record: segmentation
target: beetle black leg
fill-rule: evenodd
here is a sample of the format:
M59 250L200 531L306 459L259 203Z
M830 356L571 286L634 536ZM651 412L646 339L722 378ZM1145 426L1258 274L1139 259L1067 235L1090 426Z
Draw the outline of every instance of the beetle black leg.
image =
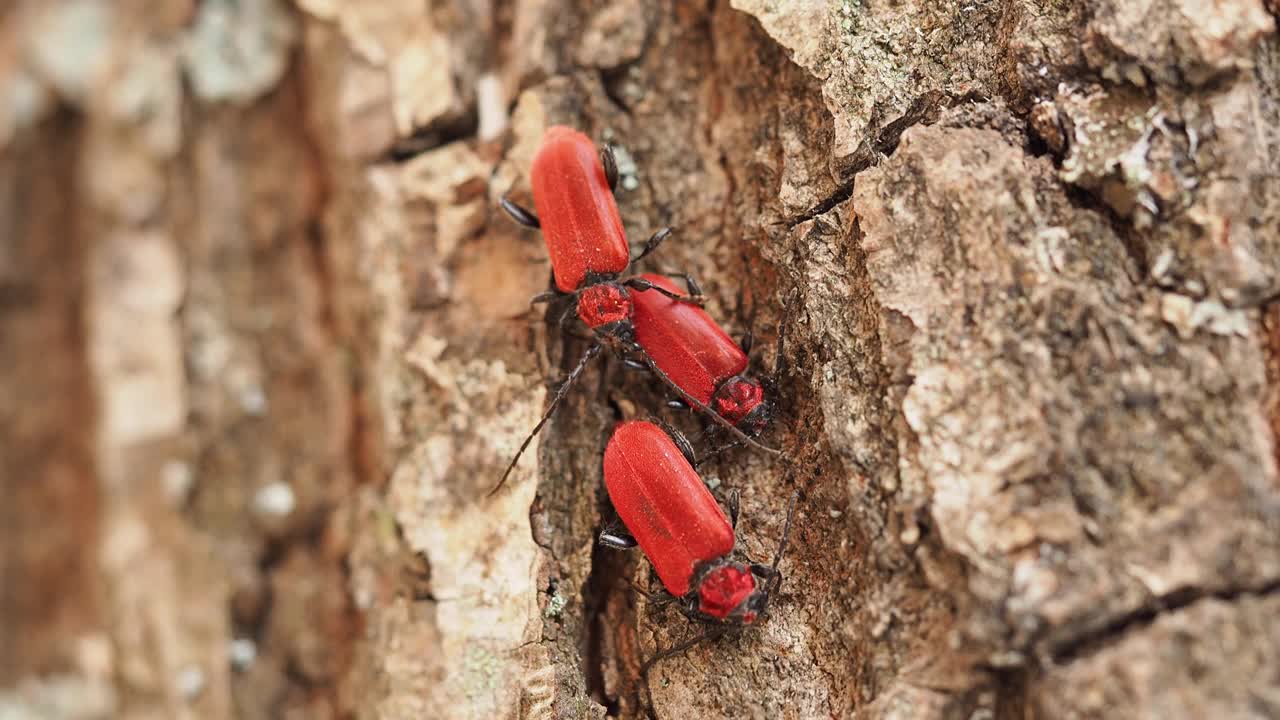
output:
M699 464L704 463L717 456L743 445L744 441L740 439L736 439L725 445L718 447L704 455L699 462Z
M677 410L689 410L689 405L680 399L671 399L666 402L667 407Z
M749 330L739 338L739 345L744 354L749 354L754 342L754 337L752 332Z
M777 570L771 566L760 563L753 563L749 566L751 572L755 575L763 579L769 579L774 577L779 574Z
M624 358L622 361L623 365L629 370L639 371L643 371L647 372L649 369L648 365L641 361L630 358Z
M561 335L585 342L591 342L595 340L594 336L579 332L566 330L562 327L557 328ZM549 388L557 388L559 381L548 381L547 384Z
M540 221L535 213L521 206L505 197L502 197L499 203L503 210L518 223L527 227L534 229L540 229Z
M555 318L555 323L558 332L564 333L566 324L570 318L576 316L577 301L577 295L573 293L563 293L556 289L548 292L556 293L558 302L564 302ZM552 312L549 308L548 315Z
M679 431L669 425L665 421L658 420L659 424L672 440L690 465L695 467L699 464L695 457L694 452L690 443L686 437Z
M645 598L650 604L657 605L666 605L681 600L662 588L656 591L652 591L641 587L631 580L626 580L627 584L633 592Z
M704 301L703 295L684 295L670 291L651 282L643 278L637 277L632 277L622 282L626 286L641 291L653 290L675 301L701 306Z
M666 227L657 231L647 239L640 253L636 256L632 258L631 262L635 263L639 261L655 250L671 235L672 231L671 227Z
M635 593L645 598L648 603L658 606L670 604L678 599L665 591L654 592L639 587L633 582L628 581L628 584Z
M628 550L636 547L637 543L634 537L627 533L618 531L601 531L598 537L598 543L603 546L617 550Z
M566 332L565 327L570 318L575 316L576 304L570 302L560 313L556 320L557 332L564 333Z
M601 160L610 189L611 193L616 194L619 181L619 176L615 154L611 146L606 144L600 152Z
M704 294L700 286L692 276L685 273L664 273L663 274L682 280L686 285L689 298L699 298Z
M557 302L562 300L566 296L557 290L550 290L536 294L530 299L528 310L514 317L531 317L537 305L542 304L548 304L553 305Z
M736 526L738 518L740 505L740 493L735 488L727 493L726 502L728 506L729 514L732 528L736 531Z

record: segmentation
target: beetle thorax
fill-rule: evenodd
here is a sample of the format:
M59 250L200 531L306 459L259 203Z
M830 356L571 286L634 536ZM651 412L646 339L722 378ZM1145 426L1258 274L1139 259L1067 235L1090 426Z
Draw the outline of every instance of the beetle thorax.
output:
M765 401L764 389L757 380L739 375L728 379L717 391L712 401L712 409L735 425L750 414Z
M716 567L704 575L698 586L699 611L709 616L722 620L726 619L742 606L744 610L736 619L744 623L752 623L755 619L755 611L744 608L756 590L756 581L749 569L739 563L727 563Z
M592 285L583 289L579 294L577 304L577 312L581 320L590 328L595 329L605 326L630 320L633 310L632 299L627 289L616 283L609 282Z

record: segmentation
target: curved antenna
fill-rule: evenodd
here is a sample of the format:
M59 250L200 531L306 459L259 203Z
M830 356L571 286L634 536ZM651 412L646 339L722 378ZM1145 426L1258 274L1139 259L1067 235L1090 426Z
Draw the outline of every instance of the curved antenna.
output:
M715 448L706 454L693 465L696 470L703 464L722 454L738 447L744 444L741 440L734 440L731 443Z
M799 491L797 490L792 493L788 506L781 538L778 549L771 565L772 575L769 581L768 593L773 595L780 583L780 576L777 570L788 543L790 529L794 510L798 499Z
M704 641L717 639L729 631L725 626L715 626L692 638L657 653L642 665L640 671L640 679L645 691L646 701L652 716L656 718L648 676L653 666L659 661L684 652L696 645Z
M783 305L783 313L780 319L777 334L777 344L772 367L770 372L775 383L782 372L783 354L787 329L793 313L797 304L797 299L800 294L800 290L798 286L789 293L788 299Z
M678 394L685 402L698 411L707 415L715 422L728 430L740 441L772 455L778 456L782 455L781 451L764 445L753 439L722 416L692 396L677 384L663 371L656 364L642 348L638 348L640 354L652 372L660 378L664 383Z
M498 483L487 493L487 497L491 497L502 488L526 448L554 413L567 394L569 389L576 381L590 361L601 352L604 347L597 343L590 346L578 363L558 389L552 401L543 415L532 431L525 439L506 469Z

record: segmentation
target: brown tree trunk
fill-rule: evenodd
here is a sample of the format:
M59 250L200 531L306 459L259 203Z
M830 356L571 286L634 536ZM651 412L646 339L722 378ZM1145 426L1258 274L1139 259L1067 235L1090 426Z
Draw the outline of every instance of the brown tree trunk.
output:
M1280 57L1274 4L1258 0L710 2L199 0L19 0L0 12L0 640L0 718L578 718L582 717L1185 718L1280 717L1280 392ZM485 496L548 401L546 382L572 369L586 345L526 304L548 279L543 242L496 211L500 196L529 200L528 166L545 127L570 123L620 151L619 206L633 242L668 224L676 233L642 269L692 272L709 294L709 310L734 332L755 330L758 371L771 373L778 344L779 419L764 437L784 458L738 449L701 467L709 483L741 491L740 551L765 560L777 545L788 495L800 491L783 585L766 622L658 663L646 699L638 681L642 662L701 629L631 590L652 582L643 556L598 549L594 537L613 518L601 482L600 455L615 420L661 413L697 437L698 419L663 410L664 388L610 360L595 363L500 494Z

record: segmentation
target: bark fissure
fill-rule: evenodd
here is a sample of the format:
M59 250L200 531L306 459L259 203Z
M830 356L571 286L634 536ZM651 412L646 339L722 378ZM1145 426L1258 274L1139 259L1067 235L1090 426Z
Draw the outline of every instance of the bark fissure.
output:
M1081 633L1073 637L1055 641L1047 646L1048 659L1040 664L1047 667L1073 662L1094 653L1150 626L1162 616L1180 612L1196 604L1210 599L1233 603L1246 598L1262 598L1280 593L1280 578L1249 587L1236 587L1213 590L1201 588L1186 588L1157 598L1127 614L1113 618L1101 626Z
M479 126L479 117L477 112L473 110L460 117L448 122L443 122L427 127L419 128L409 135L399 138L373 162L400 164L408 162L432 150L460 142L472 142L476 139Z
M846 201L852 196L857 174L877 164L884 158L893 154L903 133L912 126L935 122L941 109L950 106L951 102L940 92L931 92L916 97L903 114L870 133L871 137L864 140L842 169L841 175L847 178L833 192L809 209L784 221L786 227L791 228L824 214Z

